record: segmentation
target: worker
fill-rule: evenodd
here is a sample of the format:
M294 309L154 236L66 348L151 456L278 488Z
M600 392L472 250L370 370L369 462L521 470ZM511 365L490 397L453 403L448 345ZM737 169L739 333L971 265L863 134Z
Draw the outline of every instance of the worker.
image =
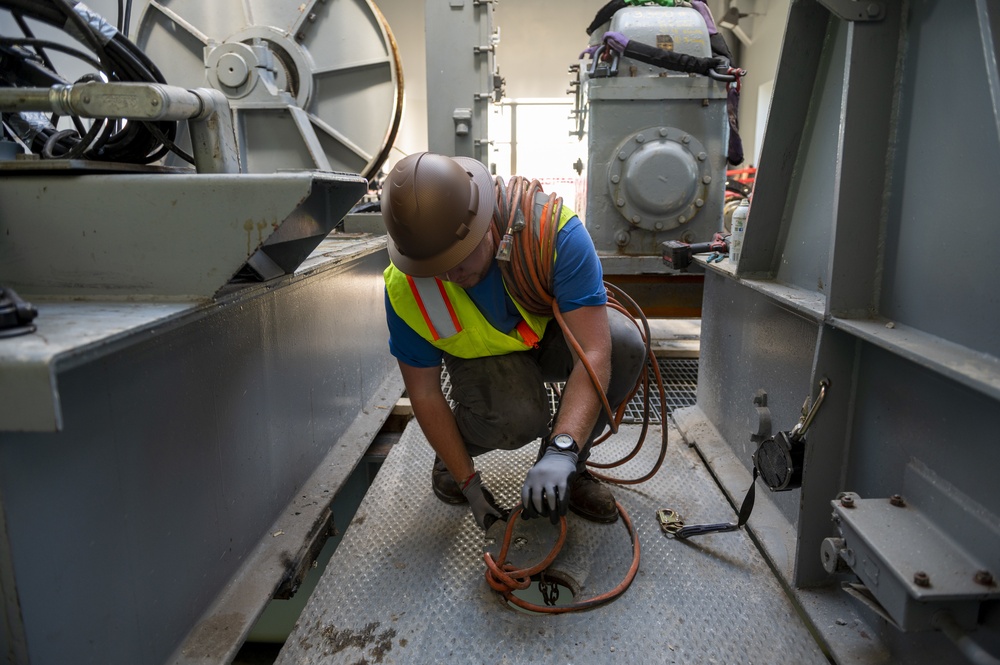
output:
M436 455L431 474L432 491L442 501L454 504L468 503L479 526L488 530L495 520L508 518L476 469L472 458L496 449L514 450L541 438L537 460L527 472L521 494L524 518L547 516L555 523L568 509L589 520L608 524L618 519L616 503L610 490L585 469L591 446L610 421L583 361L571 348L553 315L535 314L513 299L496 257L505 220L499 218L507 192L503 179L494 179L486 166L474 159L419 152L403 159L390 170L382 189L382 213L388 234L390 265L385 271L385 298L390 352L397 359L414 415ZM596 374L612 408L617 408L632 392L646 359L646 346L633 319L609 307L600 262L589 234L578 217L564 205L553 214L558 230L552 255L552 294L570 331ZM546 195L536 193L526 208L535 220L554 211ZM566 382L556 415L552 418L544 382ZM442 361L449 375L454 408L449 407L441 386Z

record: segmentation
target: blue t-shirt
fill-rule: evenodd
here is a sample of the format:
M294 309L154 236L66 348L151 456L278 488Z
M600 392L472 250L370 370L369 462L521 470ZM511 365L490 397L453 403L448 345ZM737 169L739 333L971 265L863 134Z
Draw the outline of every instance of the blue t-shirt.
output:
M584 306L599 306L608 302L604 285L602 268L590 235L578 217L574 216L560 230L556 239L556 259L553 272L553 285L554 295L561 311L565 313ZM522 318L504 286L499 266L495 259L483 280L466 291L488 321L498 330L508 333L515 328ZM390 334L389 345L391 354L403 363L417 368L435 367L441 364L443 353L411 328L395 313L386 292L385 301L387 322Z

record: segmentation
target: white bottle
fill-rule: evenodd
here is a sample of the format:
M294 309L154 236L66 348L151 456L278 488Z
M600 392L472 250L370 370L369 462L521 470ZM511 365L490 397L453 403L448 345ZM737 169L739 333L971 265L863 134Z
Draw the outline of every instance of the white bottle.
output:
M731 223L732 232L729 245L729 260L734 264L738 265L740 258L747 220L751 203L745 198L740 203L736 210L732 212Z

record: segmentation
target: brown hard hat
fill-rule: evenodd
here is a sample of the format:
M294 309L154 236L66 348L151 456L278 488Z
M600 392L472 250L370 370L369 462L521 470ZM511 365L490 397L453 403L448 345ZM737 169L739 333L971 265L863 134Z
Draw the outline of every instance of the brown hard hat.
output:
M395 165L384 182L381 205L382 215L389 236L388 251L393 264L404 273L416 277L429 277L444 274L466 259L480 243L489 227L495 204L494 181L485 165L471 158L446 156L425 152L407 156Z

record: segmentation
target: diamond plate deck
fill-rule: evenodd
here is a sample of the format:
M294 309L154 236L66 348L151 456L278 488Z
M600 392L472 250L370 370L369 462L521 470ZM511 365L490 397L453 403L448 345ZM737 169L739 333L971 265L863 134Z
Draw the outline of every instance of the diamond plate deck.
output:
M588 611L561 615L530 615L508 608L483 580L483 537L466 506L449 506L434 498L428 478L434 454L413 420L380 471L278 659L278 665L361 663L610 663L614 662L713 663L828 662L754 545L744 532L712 534L685 542L663 536L654 513L665 506L677 510L692 523L731 520L735 515L695 452L683 445L673 429L665 465L658 475L640 486L615 487L615 495L631 516L641 542L642 565L630 589L614 602ZM623 524L596 525L570 515L568 543L554 566L570 573L580 586L579 599L599 594L620 582L631 559L630 543ZM502 503L513 506L536 448L532 445L513 452L499 451L477 458L477 466ZM623 425L618 435L595 451L594 459L613 460L635 443L640 427ZM659 428L653 428L640 456L613 474L635 478L649 469L659 442ZM526 541L526 552L554 537L554 528L537 519L514 533Z

